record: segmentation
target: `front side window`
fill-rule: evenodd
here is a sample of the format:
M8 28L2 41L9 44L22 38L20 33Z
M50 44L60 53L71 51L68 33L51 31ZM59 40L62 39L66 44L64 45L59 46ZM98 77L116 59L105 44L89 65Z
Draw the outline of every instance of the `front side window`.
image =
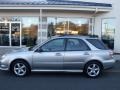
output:
M41 47L41 50L44 52L51 52L60 51L64 51L64 45L65 47L64 43L64 39L57 39L50 41Z
M67 42L66 50L69 51L84 51L89 50L89 48L83 40L77 39L68 39Z

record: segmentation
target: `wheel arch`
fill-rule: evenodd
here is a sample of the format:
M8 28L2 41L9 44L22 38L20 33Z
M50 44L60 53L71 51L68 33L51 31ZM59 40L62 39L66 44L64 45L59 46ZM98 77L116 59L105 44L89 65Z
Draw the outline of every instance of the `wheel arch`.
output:
M31 67L30 64L27 60L20 58L16 59L15 59L10 63L9 70L11 70L11 68L14 62L21 61L25 62L28 66L31 71Z
M90 60L85 63L84 67L85 69L85 67L88 63L95 62L99 63L102 67L103 70L104 68L103 64L100 60L92 59L94 60Z

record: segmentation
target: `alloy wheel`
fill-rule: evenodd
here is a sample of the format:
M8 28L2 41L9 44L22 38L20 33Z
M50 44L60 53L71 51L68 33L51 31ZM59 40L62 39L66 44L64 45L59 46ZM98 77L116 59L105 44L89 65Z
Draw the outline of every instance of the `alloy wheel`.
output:
M15 64L14 67L14 73L18 76L24 76L26 73L26 69L27 71L26 65L23 63L19 63L19 62Z
M94 77L98 76L100 72L100 68L99 65L98 65L94 63L92 64L90 64L87 69L87 72L89 76Z

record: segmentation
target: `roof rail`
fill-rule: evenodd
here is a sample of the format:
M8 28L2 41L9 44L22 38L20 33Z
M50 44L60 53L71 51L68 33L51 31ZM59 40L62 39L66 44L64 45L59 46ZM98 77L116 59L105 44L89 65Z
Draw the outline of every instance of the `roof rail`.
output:
M62 35L58 35L58 37L68 36L72 36L75 37L73 36L84 37L89 37L94 38L98 38L98 35L78 35L68 34L64 34Z
M94 38L98 38L98 35L87 35L90 37Z

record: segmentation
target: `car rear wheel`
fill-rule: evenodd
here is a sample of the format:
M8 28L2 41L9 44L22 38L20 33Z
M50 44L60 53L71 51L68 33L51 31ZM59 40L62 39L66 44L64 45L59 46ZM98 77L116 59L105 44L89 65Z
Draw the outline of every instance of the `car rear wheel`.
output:
M84 72L87 76L91 78L95 78L101 75L102 71L102 66L99 62L93 61L94 62L90 62L85 65Z
M30 72L29 66L26 62L22 61L16 61L12 63L11 67L11 71L12 71L14 75L21 77L28 75Z

